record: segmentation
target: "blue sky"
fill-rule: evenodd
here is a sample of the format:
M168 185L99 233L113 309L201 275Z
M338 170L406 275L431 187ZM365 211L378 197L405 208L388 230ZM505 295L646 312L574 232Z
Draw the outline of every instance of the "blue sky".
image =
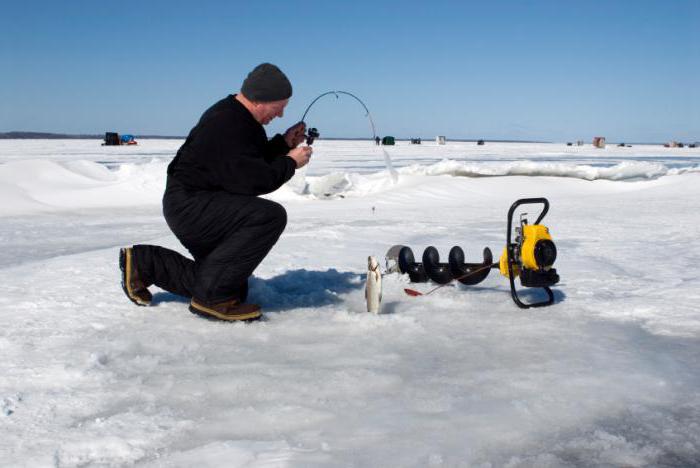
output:
M0 21L0 131L25 130L76 133L100 133L107 130L146 134L185 135L208 106L227 94L237 92L246 74L257 64L268 60L283 69L294 85L294 94L283 120L271 123L267 133L278 131L298 121L312 99L326 90L344 90L359 96L371 110L379 135L495 139L586 140L602 134L612 141L700 141L700 1L610 1L374 2L359 0L351 2L120 1L115 3L88 1L47 2L3 0ZM306 120L325 136L371 137L370 127L361 106L350 99L327 97L313 107Z

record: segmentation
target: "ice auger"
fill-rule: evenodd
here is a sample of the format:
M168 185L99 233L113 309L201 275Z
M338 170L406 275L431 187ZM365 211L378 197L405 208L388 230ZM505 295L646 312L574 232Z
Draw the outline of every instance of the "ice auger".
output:
M554 302L554 296L550 288L559 281L559 276L553 267L557 254L557 250L547 227L540 223L549 210L549 201L545 198L527 198L518 200L511 206L508 212L506 243L499 261L494 263L491 251L487 246L483 251L483 261L479 263L466 263L463 250L457 245L450 250L447 263L441 263L438 250L432 246L425 249L421 262L416 262L411 247L399 245L392 247L387 254L387 270L408 273L411 282L425 282L430 280L441 285L426 293L431 293L444 285L456 280L466 285L474 285L483 281L488 275L491 269L499 269L500 273L509 280L511 295L515 304L522 308L547 306ZM516 276L520 278L521 286L529 288L543 288L548 296L544 301L525 303L520 299L515 283ZM529 224L525 213L520 214L519 225L513 228L513 218L516 210L519 206L542 203L543 207L534 224ZM412 289L405 289L409 295L424 295Z

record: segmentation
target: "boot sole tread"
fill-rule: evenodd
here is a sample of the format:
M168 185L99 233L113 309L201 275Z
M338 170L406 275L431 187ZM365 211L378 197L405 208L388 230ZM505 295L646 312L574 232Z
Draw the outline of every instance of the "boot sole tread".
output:
M120 250L119 263L120 269L122 273L121 278L121 285L124 292L128 299L132 302L138 306L145 307L149 306L151 303L144 303L135 298L130 294L128 289L126 285L127 281L126 265L127 261L126 256L126 248L121 248Z
M261 319L263 315L261 311L252 312L247 314L242 314L238 316L233 316L215 313L210 313L199 309L190 304L189 311L194 314L207 319L215 321L238 322L253 322Z

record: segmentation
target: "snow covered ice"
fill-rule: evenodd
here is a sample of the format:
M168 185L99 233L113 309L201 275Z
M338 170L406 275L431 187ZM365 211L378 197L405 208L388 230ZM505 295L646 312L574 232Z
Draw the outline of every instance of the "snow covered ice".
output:
M182 250L159 213L166 167L182 141L142 139L137 147L101 147L98 140L0 140L0 409L0 466L248 467L295 466L420 467L697 466L700 461L700 149L638 145L600 149L549 144L488 143L406 144L386 148L400 177L395 185L386 171L382 149L363 141L317 141L310 166L270 197L282 203L290 214L287 230L251 280L250 301L262 303L267 321L251 324L214 323L189 314L185 299L156 290L153 308L134 307L119 286L118 247L148 242ZM406 297L407 277L385 274L381 315L366 313L363 279L369 254L381 258L390 246L403 243L419 253L434 244L445 258L451 246L460 245L472 261L479 261L486 245L498 256L505 242L506 211L517 198L546 196L552 205L546 220L558 248L556 304L548 308L520 310L511 301L507 281L494 272L476 287L448 286L427 297ZM426 292L429 283L411 286Z

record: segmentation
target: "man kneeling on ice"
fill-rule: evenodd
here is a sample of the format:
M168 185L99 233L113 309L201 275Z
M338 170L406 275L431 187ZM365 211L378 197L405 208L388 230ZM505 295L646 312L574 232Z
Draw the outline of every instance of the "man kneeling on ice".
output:
M293 176L295 171L308 163L312 150L309 146L297 146L304 140L305 126L302 121L289 128L283 136L278 134L268 141L264 126L277 117L281 117L292 93L292 86L283 72L273 64L263 63L252 70L242 84L240 93L224 98L205 111L168 167L166 188L163 200L163 212L169 228L194 257L193 261L174 251L159 246L137 245L120 250L123 289L130 300L139 305L149 305L153 297L147 287L154 285L175 294L191 298L189 311L210 318L229 321L258 319L263 314L259 305L245 303L248 289L248 279L276 242L286 226L286 211L280 204L257 196L275 191Z

